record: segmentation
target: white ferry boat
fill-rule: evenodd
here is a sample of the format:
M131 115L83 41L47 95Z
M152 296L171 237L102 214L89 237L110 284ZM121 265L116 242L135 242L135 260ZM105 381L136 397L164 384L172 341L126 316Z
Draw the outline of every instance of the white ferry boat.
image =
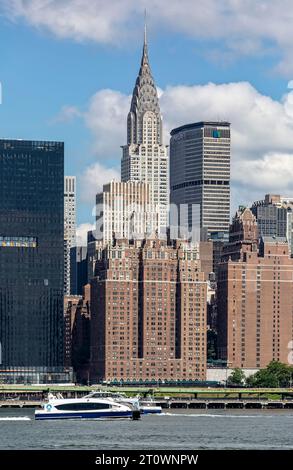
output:
M140 414L139 410L127 403L119 403L111 398L95 398L88 396L81 398L66 399L53 397L51 396L46 404L44 404L42 410L35 410L35 420L42 420L65 419L110 419L119 418L138 419L140 418Z

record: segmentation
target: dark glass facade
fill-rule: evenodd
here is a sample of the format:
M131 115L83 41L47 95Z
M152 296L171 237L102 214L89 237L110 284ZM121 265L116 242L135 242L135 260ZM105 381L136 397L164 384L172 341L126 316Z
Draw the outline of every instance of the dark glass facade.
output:
M61 372L63 365L63 321L64 205L64 143L57 142L8 140L0 140L0 371L10 373L21 369L39 372Z
M70 262L71 268L70 266L71 280L71 295L83 295L83 287L87 284L88 280L88 264L87 251L87 247L82 246L78 246L70 249Z

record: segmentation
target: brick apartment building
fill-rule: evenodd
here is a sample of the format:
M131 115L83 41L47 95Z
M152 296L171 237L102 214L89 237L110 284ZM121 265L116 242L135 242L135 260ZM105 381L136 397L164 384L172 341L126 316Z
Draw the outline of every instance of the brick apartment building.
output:
M97 252L96 275L91 282L91 382L103 380L131 381L188 380L206 380L206 314L207 286L200 265L198 245L191 246L182 241L170 242L155 238L142 241L114 240L112 244L100 248Z
M248 209L241 208L237 213L232 223L230 233L230 243L224 248L223 260L219 266L218 293L218 348L220 358L227 360L229 367L254 368L263 368L272 360L288 363L289 343L293 337L293 261L290 257L286 238L276 237L262 237L258 243L258 231L256 219L252 212Z

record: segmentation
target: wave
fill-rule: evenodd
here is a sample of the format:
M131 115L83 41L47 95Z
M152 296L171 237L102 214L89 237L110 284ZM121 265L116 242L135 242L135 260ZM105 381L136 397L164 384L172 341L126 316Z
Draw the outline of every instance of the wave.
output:
M192 413L188 414L184 413L161 413L157 416L177 416L192 417L190 418L197 417L201 417L222 418L258 418L261 416L259 415L244 415L238 414L240 415L225 414L221 414L201 413L203 414L197 413ZM270 417L271 419L272 415L263 415L267 418Z
M0 421L31 421L31 418L27 417L0 417Z

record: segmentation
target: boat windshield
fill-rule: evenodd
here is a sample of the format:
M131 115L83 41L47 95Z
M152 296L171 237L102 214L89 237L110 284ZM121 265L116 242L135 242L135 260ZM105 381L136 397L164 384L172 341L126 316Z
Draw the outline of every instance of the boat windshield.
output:
M91 410L109 409L112 408L112 405L108 403L91 403L87 402L81 403L80 402L76 403L73 402L71 403L60 404L54 407L59 410L66 410L70 411L70 410L74 411Z

